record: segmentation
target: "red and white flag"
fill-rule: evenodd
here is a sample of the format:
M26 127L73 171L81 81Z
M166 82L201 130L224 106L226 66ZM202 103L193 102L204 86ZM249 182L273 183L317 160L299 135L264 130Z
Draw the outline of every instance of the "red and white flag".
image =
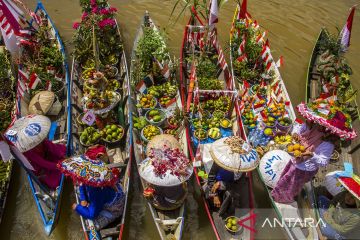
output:
M283 66L284 63L283 56L280 56L280 57L276 63L276 67L278 68L282 66Z
M264 61L265 63L269 63L268 62L270 59L270 52L269 41L267 40L265 44L264 43L263 48L261 53L261 57Z
M252 25L254 29L254 30L258 30L260 26L259 25L257 21L255 19Z
M144 93L147 89L145 82L142 80L136 85L136 90L140 92L140 93Z
M209 26L211 26L218 22L218 2L217 0L213 0L211 1L209 21Z
M237 58L237 61L242 62L247 62L248 61L246 52L245 54L242 55Z
M26 82L28 81L29 77L27 73L19 69L18 72L19 75L17 84L17 96L20 98L22 98L27 90Z
M256 39L256 43L260 44L259 45L263 43L265 40L264 40L267 33L267 29L266 31L262 32L262 34L259 34Z
M241 5L240 10L237 17L239 19L237 20L242 19L251 18L250 14L247 11L247 0L243 0Z
M154 56L154 59L159 67L161 71L161 74L166 78L164 79L168 79L170 76L170 69L168 65L169 64L162 65Z
M350 42L352 26L355 10L355 6L353 6L349 15L347 21L339 35L339 40L341 44L341 50L342 52L346 52L347 51L349 46L350 46Z
M242 37L242 42L240 44L237 53L238 51L238 56L241 56L245 51L246 42L246 38L244 34Z
M42 82L41 81L41 80L37 75L36 73L32 73L30 76L28 87L30 89L35 89L37 87L38 83Z

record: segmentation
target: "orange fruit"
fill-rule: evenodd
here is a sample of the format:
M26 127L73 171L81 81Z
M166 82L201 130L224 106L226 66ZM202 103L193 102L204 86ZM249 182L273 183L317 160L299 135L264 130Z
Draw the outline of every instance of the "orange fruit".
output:
M304 152L305 151L305 147L301 145L299 150L302 152Z
M293 152L294 150L293 146L291 145L289 145L288 148L288 152Z
M300 148L300 144L296 144L292 147L294 147L294 150L299 150Z
M301 152L299 150L295 150L294 153L295 158L296 157L300 157L301 156Z

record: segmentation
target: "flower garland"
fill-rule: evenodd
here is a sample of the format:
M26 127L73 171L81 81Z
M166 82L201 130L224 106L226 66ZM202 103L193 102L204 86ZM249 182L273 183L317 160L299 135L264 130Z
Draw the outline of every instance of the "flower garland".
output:
M157 176L161 177L165 175L167 171L171 171L169 173L178 177L182 176L187 175L186 169L189 167L190 161L185 155L185 154L178 149L171 149L165 145L162 149L158 149L152 148L150 151L149 157L151 161L151 163L154 168L154 172Z

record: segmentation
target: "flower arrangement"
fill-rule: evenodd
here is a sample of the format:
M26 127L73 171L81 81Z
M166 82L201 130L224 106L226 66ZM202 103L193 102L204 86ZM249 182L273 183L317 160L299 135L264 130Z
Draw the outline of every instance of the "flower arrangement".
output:
M99 56L101 64L108 64L112 65L118 63L119 53L121 52L122 48L121 40L116 28L116 23L115 16L117 12L116 8L108 6L107 1L97 0L98 1L93 0L89 1L81 1L80 3L83 9L83 13L81 18L81 22L75 22L72 27L77 30L73 40L75 47L74 54L80 63L85 63L89 56L93 56L93 38L100 39L102 40L100 41L95 40L99 47Z
M186 171L189 166L190 161L181 150L177 148L175 149L171 149L165 145L162 149L156 149L152 148L150 151L149 158L151 159L151 163L154 168L155 174L160 177L164 176L167 171L170 171L171 174L179 177L187 175Z

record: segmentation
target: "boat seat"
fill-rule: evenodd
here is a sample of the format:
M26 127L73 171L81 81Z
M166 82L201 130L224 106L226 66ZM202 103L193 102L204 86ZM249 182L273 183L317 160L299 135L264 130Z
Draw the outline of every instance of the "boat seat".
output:
M116 227L104 229L100 230L100 234L102 239L106 238L107 237L118 235L120 232L120 228L121 227L117 226Z

